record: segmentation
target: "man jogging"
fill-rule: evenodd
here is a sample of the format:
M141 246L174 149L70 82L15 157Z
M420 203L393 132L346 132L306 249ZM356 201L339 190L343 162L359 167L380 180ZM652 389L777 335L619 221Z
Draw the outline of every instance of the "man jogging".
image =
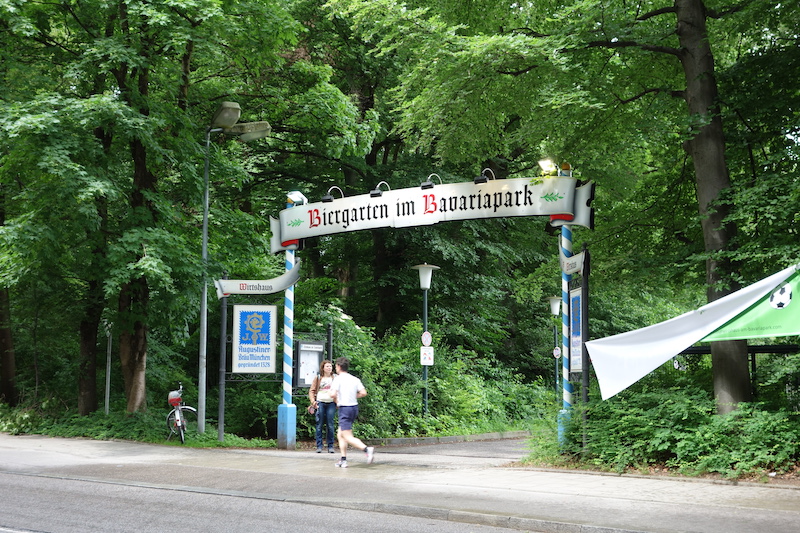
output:
M341 459L336 463L336 467L347 468L347 444L365 452L367 464L373 463L374 453L374 448L366 445L359 439L353 435L352 426L358 414L358 399L367 396L367 392L361 380L349 373L349 360L344 357L336 358L337 375L331 387L331 395L338 406L339 414L339 426L337 434L338 441L341 452Z

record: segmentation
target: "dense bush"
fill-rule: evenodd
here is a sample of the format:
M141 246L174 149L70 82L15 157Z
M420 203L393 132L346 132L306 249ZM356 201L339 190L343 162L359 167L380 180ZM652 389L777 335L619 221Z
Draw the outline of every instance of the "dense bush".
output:
M781 472L788 471L800 458L800 419L797 414L784 411L770 412L763 410L756 404L741 404L738 410L723 416L715 415L682 438L675 446L675 457L667 464L677 466L682 473L696 474L711 472L719 473L727 477L738 477L742 475L760 474L767 470Z
M448 435L529 427L531 420L541 416L542 406L552 401L552 393L540 383L526 384L522 377L505 368L490 356L481 357L470 351L435 344L435 364L428 370L428 400L429 416L424 416L422 371L419 361L419 350L422 328L419 322L410 322L396 335L390 335L377 343L370 332L360 327L335 307L319 307L314 314L317 322L303 324L308 331L317 328L320 334L327 323L334 324L334 357L345 356L351 360L351 372L361 378L369 394L361 402L357 434L364 438L380 438L410 436ZM313 435L313 417L305 415L306 397L297 397L299 434Z
M723 415L716 414L713 396L707 389L692 383L691 376L678 380L665 378L658 373L607 401L592 400L586 408L586 421L583 420L584 407L576 407L570 420L568 440L561 448L571 460L583 465L620 472L635 469L645 470L653 466L667 468L676 473L691 475L714 473L730 478L762 475L769 471L782 472L790 470L800 459L800 416L782 409L768 411L763 404L740 404L736 411ZM554 430L550 430L551 439L555 440ZM672 381L671 386L664 386L666 381Z
M312 306L299 317L297 328L309 334L323 338L329 323L334 329L334 357L347 356L351 361L351 371L362 379L370 394L362 401L357 433L364 438L447 435L526 428L535 420L544 416L545 406L552 403L553 393L541 383L528 383L519 375L504 367L490 355L480 356L469 350L436 345L436 364L428 369L429 415L423 414L423 385L419 354L421 326L418 322L409 323L396 335L389 335L378 343L370 331L360 327L336 306ZM162 443L167 437L165 419L167 413L166 392L181 380L186 388L185 401L196 406L196 388L191 377L174 367L174 358L154 356L150 369L151 407L145 413L127 414L121 397L112 402L111 413L107 416L99 412L87 417L77 416L74 411L55 401L38 401L13 410L0 403L0 430L15 433L40 432L60 436L130 439ZM226 388L225 421L225 445L236 439L259 439L276 435L277 407L281 402L282 383L265 381L229 383ZM294 390L298 416L297 438L302 440L314 436L314 418L306 414L307 388ZM217 432L209 425L216 422L217 406L216 387L210 387L206 413L209 423L204 436L189 435L195 445L213 445Z
M7 404L0 402L0 431L12 434L21 434L35 432L39 428L42 423L42 418L37 410L29 407L14 409L10 408Z
M714 411L714 401L705 390L691 387L667 389L644 389L620 394L606 401L596 401L589 404L586 425L582 424L582 417L577 415L572 418L573 441L580 445L584 430L586 435L586 446L581 450L585 459L591 464L623 472L628 467L658 463L663 464L674 459L678 444L699 427L709 422Z

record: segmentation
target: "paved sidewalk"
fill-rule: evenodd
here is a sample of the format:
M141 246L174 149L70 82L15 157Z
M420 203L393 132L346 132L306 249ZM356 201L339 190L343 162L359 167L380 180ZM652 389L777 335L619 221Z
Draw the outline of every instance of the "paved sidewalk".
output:
M539 532L577 533L650 532L714 532L736 533L800 531L800 490L762 485L608 475L521 468L504 466L527 455L525 438L377 447L375 463L369 466L359 452L350 452L348 470L333 467L337 454L279 450L202 450L169 446L0 434L0 472L62 477L175 490L236 495L325 506L381 512ZM342 490L334 500L324 479L336 480Z

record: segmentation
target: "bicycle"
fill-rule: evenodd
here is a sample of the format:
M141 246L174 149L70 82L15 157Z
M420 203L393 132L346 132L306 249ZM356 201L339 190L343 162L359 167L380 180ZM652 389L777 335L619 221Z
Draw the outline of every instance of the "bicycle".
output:
M167 427L170 433L167 440L169 440L174 434L178 434L182 444L185 444L185 436L188 426L192 423L196 423L197 417L197 412L195 408L184 404L182 397L183 389L182 383L179 381L179 388L168 393L168 402L173 408L167 416Z

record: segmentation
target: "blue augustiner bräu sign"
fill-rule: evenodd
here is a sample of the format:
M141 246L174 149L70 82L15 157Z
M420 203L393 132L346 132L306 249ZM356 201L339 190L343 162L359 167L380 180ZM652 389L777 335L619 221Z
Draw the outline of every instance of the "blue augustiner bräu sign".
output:
M385 191L379 196L368 194L339 198L332 201L311 203L286 209L280 212L278 220L271 221L274 238L271 245L273 253L280 251L290 242L305 238L379 228L396 228L431 225L446 221L542 215L561 215L572 221L562 223L590 227L591 209L588 205L593 195L594 184L590 183L578 187L578 180L571 177L548 177L544 178L522 178L491 180L484 183L468 182L436 185L425 190L419 187Z
M232 355L232 373L276 373L276 354L277 350L276 325L277 307L269 305L234 305L234 329Z

